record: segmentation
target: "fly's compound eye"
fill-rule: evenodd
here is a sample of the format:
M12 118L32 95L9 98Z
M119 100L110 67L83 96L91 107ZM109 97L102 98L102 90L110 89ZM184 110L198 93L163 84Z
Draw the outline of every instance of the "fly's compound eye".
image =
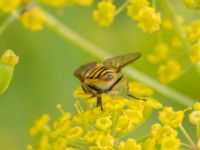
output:
M108 81L113 79L114 77L112 73L108 73L106 74L102 77L104 80L108 80Z

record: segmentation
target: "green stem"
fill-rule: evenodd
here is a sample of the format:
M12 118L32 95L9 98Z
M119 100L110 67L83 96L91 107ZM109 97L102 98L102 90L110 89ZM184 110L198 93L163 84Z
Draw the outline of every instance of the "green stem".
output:
M186 147L192 149L192 146L184 143L181 143L181 145Z
M156 0L152 0L152 5L156 10Z
M200 125L196 125L197 138L198 139L200 139Z
M125 0L125 1L116 11L116 12L115 16L119 15L127 6L130 1L131 0Z
M185 137L190 143L192 145L194 145L194 143L190 136L182 125L181 123L179 127L179 128Z
M94 56L99 59L103 59L111 57L113 56L111 55L100 48L94 44L71 29L67 26L65 25L50 14L44 10L43 10L46 16L48 26L53 29L53 31L57 32L58 34L66 40L71 42L84 50L88 53ZM179 92L161 84L154 79L136 69L131 67L128 67L124 69L130 77L134 78L148 85L157 91L164 95L181 104L188 106L192 105L192 104L196 101L191 98Z
M12 12L14 13L11 13L9 17L0 25L0 37L2 35L5 30L6 30L8 26L12 24L18 17L18 14L16 12Z

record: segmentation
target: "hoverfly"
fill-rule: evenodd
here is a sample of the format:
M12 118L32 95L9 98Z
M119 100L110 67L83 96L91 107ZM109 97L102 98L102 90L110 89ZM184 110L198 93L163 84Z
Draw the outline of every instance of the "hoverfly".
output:
M101 95L103 93L107 93L112 91L116 91L121 88L124 87L126 88L127 95L136 99L145 100L134 96L129 94L128 81L127 76L125 73L121 72L121 69L125 66L133 62L139 58L140 58L141 54L137 52L134 53L130 53L122 55L117 56L107 59L101 63L93 62L88 63L79 67L74 73L75 76L81 81L81 85L84 92L91 95L93 97L97 97L97 107L99 107L100 105L102 112L103 110Z

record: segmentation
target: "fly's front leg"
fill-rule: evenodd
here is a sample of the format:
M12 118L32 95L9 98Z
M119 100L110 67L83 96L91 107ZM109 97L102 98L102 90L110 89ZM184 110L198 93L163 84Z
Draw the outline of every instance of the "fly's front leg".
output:
M129 87L128 76L125 74L124 73L125 78L126 86L125 84L125 89L128 96L138 100L142 100L145 101L147 100L143 98L139 98L131 94L130 93Z
M97 95L97 107L101 106L99 107L101 107L101 111L103 111L102 99L101 95Z

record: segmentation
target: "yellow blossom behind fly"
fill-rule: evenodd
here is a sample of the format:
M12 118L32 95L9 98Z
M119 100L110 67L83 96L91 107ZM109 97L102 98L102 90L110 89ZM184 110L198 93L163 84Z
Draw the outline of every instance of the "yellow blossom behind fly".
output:
M130 3L127 8L128 9L127 14L129 16L133 19L136 20L138 19L139 13L145 6L149 6L149 1L147 0L131 0Z
M181 65L175 60L169 60L165 63L167 64L161 64L158 69L158 77L160 81L161 82L165 84L167 84L177 79L181 74Z
M0 0L0 11L4 12L5 13L9 13L13 11L20 5L21 1L22 0Z
M93 1L94 0L74 0L74 2L80 5L88 6L92 5Z
M44 14L40 8L36 7L33 8L27 11L22 14L20 19L23 26L27 29L31 31L38 31L42 29L45 23L46 19Z
M140 11L137 19L139 22L138 26L143 32L147 32L151 33L156 31L160 29L161 20L160 13L156 12L154 8L153 7L149 7L147 6L145 7L141 10Z
M93 13L93 17L94 21L98 22L100 26L106 27L110 25L112 23L115 16L116 7L115 6L112 2L111 0L106 0L108 1L100 1L98 4L98 6L97 11L96 9Z
M194 64L200 62L200 41L198 41L192 48L191 55L190 53L190 58L193 64L194 62Z
M180 38L176 36L172 38L171 45L174 49L178 49L182 48L183 44Z
M185 26L185 31L189 40L192 42L197 41L199 38L200 40L200 27L199 29L200 24L200 20L195 20L193 21L189 24Z
M168 57L169 51L169 47L166 43L162 42L160 43L159 43L156 45L152 54L149 54L147 58L149 62L152 62L150 63L155 64L159 62L167 59Z

